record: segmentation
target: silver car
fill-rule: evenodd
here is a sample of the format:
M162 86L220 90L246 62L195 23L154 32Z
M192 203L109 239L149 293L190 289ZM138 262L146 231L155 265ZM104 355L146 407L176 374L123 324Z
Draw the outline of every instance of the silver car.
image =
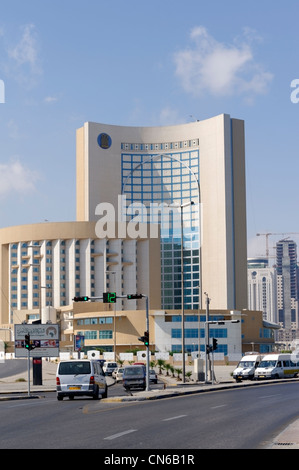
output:
M158 380L157 375L155 371L156 370L150 369L149 372L149 378L150 382L152 382L156 384L157 384Z
M62 400L64 396L72 399L76 396L91 396L95 399L102 398L107 398L107 389L108 391L105 375L100 365L97 361L91 360L71 360L61 362L58 366L56 376L56 387L57 399Z
M112 375L116 382L121 382L123 378L123 374L124 368L118 368L114 371L113 371Z

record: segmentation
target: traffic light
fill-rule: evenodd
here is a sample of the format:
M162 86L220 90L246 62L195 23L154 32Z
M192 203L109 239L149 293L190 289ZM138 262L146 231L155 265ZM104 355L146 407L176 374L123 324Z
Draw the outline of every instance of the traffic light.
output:
M215 351L218 347L218 342L216 338L213 338L212 351Z
M149 346L149 333L150 332L146 331L144 333L144 344L147 346Z
M127 297L127 299L131 300L134 299L140 299L144 296L141 294L128 294Z
M208 355L212 350L210 345L206 345L206 354Z
M35 346L30 343L30 335L28 334L26 335L25 336L25 348L30 351L36 348L35 347Z
M30 335L28 334L26 335L25 336L25 347L28 351L28 348L30 351Z
M89 297L87 296L77 296L73 298L74 302L85 301L89 301Z
M115 292L111 292L105 293L104 291L103 296L103 303L116 303L116 299L117 297Z
M147 330L145 333L144 331L144 336L138 338L138 340L144 343L144 345L148 347L149 345L149 333Z

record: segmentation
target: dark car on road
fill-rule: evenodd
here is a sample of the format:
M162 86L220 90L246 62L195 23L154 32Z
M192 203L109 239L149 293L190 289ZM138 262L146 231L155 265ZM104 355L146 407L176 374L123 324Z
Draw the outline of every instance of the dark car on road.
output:
M136 389L140 389L145 390L146 386L146 374L145 367L141 365L133 365L131 366L127 366L124 368L123 375L123 385L126 390Z

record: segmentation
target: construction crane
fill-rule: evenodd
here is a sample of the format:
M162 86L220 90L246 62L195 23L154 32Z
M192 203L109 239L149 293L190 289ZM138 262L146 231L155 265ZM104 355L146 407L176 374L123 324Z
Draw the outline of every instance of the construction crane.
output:
M268 260L269 258L269 236L287 235L299 235L299 232L286 232L282 233L257 233L256 236L265 236L266 238L266 256Z

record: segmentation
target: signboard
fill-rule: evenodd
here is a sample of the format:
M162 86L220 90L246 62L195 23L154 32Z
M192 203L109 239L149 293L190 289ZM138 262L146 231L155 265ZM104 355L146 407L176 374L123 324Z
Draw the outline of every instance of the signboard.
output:
M82 335L74 335L74 350L79 352L83 350L84 346L84 336Z
M30 352L30 357L55 357L59 356L59 326L56 324L22 324L18 325L15 325L15 358L28 357L28 352L25 346L25 335L30 335L30 341L34 348Z

